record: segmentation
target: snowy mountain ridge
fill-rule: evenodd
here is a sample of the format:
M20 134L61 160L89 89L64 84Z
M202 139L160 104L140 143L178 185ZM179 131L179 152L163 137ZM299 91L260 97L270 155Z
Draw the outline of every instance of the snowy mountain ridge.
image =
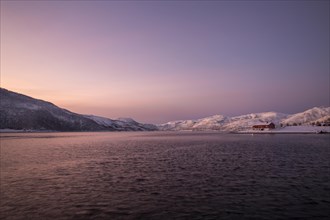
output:
M312 108L303 112L291 115L285 119L281 122L283 125L287 125L302 124L302 125L309 124L313 122L318 122L316 121L324 122L330 119L330 107L315 107L313 108Z
M244 131L251 130L252 126L257 124L274 123L277 128L282 127L288 127L298 125L304 126L317 125L330 125L330 107L315 107L299 113L293 114L288 114L273 112L254 113L232 117L228 117L220 114L193 120L184 120L172 121L158 125L140 123L130 118L125 118L111 119L104 117L92 115L84 115L75 113L59 107L49 102L37 99L0 88L0 96L1 100L0 107L0 129L31 130L71 131L141 131L162 130L171 131L194 130L201 131L205 130L226 131Z
M320 122L318 123L330 122L330 107L314 107L303 112L295 114L288 114L273 112L254 113L238 116L232 117L228 117L221 115L216 115L200 119L194 120L182 120L169 122L162 124L158 125L159 130L170 130L174 131L187 130L208 130L231 131L239 131L250 130L253 125L265 123L274 123L276 127L296 125L312 125L313 123Z

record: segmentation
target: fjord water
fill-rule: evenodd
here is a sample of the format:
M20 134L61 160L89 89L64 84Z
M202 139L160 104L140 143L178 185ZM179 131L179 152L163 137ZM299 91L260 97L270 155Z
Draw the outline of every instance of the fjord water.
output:
M304 219L327 219L330 215L330 136L313 134L305 135L294 134L258 135L191 132L115 132L99 133L53 133L1 134L1 194L0 215L1 219L289 219L293 218Z

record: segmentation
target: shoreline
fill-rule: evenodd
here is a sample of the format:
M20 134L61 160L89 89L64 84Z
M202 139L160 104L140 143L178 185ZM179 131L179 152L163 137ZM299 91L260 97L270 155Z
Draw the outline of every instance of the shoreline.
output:
M187 132L192 133L197 132L195 133L202 132L200 133L207 132L221 133L242 134L330 134L330 126L320 126L302 125L300 126L293 126L279 127L274 129L256 130L249 128L243 128L240 130L220 130L222 129L214 130L207 129L205 130L157 130L149 131L147 130L143 131L135 130L137 131L132 130L128 131L119 130L115 131L108 130L88 131L67 131L45 130L23 129L21 130L4 128L6 129L0 129L0 134L5 133L55 133L80 132L84 133L89 132L164 132L183 133Z
M101 133L107 132L114 133L131 132L129 133L140 132L160 132L181 133L186 133L184 132L193 133L200 133L209 132L213 133L230 134L250 134L252 135L257 134L255 135L262 134L260 135L267 134L318 134L330 134L330 132L328 131L221 131L217 130L199 131L193 131L188 130L184 131L166 131L162 130L154 131L42 131L36 130L30 131L16 130L8 131L10 130L2 131L0 128L0 134L24 134L45 133L73 133L71 132L78 133L96 133L103 132Z
M302 131L290 132L283 132L285 131L281 132L280 131L278 132L272 132L268 131L266 132L232 132L235 134L254 134L252 135L257 134L330 134L330 132L306 132L308 131L304 132Z

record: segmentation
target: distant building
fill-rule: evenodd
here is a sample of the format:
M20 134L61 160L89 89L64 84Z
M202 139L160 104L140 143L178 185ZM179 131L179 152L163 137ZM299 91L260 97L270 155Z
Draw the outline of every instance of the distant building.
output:
M253 130L263 130L268 129L266 130L275 129L275 124L271 122L269 123L264 123L253 125Z

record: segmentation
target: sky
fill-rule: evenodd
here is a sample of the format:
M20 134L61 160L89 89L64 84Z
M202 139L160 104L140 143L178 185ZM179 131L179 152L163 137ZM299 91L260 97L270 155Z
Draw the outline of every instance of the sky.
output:
M256 112L276 111L286 113L300 112L315 106L330 106L329 45L329 1L72 1L1 1L1 87L37 98L49 101L61 107L81 114L92 114L111 118L130 117L138 121L150 123L161 123L173 120L186 119L194 119L218 114L233 116Z

